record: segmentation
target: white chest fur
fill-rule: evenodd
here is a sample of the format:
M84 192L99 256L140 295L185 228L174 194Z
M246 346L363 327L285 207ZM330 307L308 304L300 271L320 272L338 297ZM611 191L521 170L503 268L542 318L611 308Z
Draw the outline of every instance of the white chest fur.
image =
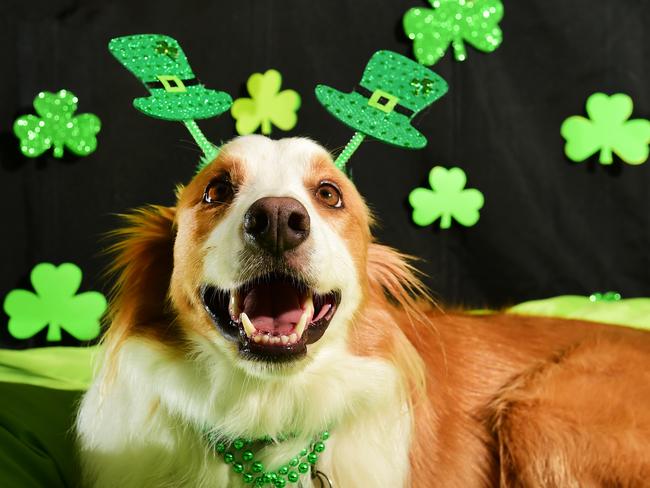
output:
M411 419L396 370L386 361L354 356L345 351L329 349L332 358L320 357L301 373L290 378L259 380L242 377L243 372L228 371L217 356L200 351L191 359L170 358L157 346L144 341L130 339L120 351L114 372L103 369L83 400L77 424L85 476L95 488L166 487L205 487L238 488L243 485L241 478L210 449L200 432L200 426L211 426L221 432L257 437L273 432L314 432L331 425L331 435L317 465L340 488L376 486L405 486L408 477ZM295 455L309 440L296 440L279 444L259 454L268 467L278 466ZM308 476L302 480L304 488L312 486Z

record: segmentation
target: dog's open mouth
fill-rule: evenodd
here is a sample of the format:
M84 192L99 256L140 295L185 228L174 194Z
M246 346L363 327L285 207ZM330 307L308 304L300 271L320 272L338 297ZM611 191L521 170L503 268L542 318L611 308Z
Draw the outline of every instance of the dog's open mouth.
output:
M203 287L202 292L203 303L218 328L227 339L239 342L241 355L253 359L278 361L295 359L305 354L307 345L315 342L321 338L336 312L340 299L340 293L333 291L326 294L317 294L304 283L291 276L281 275L272 275L256 279L231 292L226 292L210 286Z

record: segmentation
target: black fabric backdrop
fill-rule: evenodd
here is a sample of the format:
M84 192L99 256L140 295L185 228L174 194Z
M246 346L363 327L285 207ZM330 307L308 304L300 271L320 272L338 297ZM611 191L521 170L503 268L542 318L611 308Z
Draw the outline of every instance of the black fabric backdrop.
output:
M530 299L616 289L625 297L650 296L650 163L635 167L616 162L611 168L598 165L596 156L585 163L572 163L565 158L559 125L569 115L584 114L585 99L595 91L628 93L636 103L633 117L650 118L650 38L650 3L642 0L504 0L503 45L490 55L469 48L466 62L455 62L450 51L433 69L448 81L451 91L414 122L430 141L424 150L410 151L366 141L353 158L354 181L382 223L376 233L380 240L423 259L419 266L429 277L426 281L444 304L476 307L500 307ZM132 108L131 100L146 93L144 87L109 55L106 45L113 36L151 32L167 33L180 41L197 76L209 87L225 90L235 98L248 95L243 85L250 74L275 67L284 75L283 87L296 89L303 98L297 127L287 134L275 129L273 136L306 135L334 150L340 149L353 133L325 112L312 94L317 82L345 90L354 88L371 53L387 48L411 56L411 44L402 32L401 17L410 7L427 6L424 0L328 0L146 1L2 0L0 7L0 175L3 216L1 250L0 299L17 286L29 288L29 271L37 262L76 262L85 272L81 290L109 290L101 272L108 262L101 254L101 235L118 225L114 214L149 203L172 204L174 186L191 178L199 153L182 124L149 119ZM78 113L95 112L102 120L98 151L87 158L23 158L10 128L18 115L33 112L32 101L38 91L68 88L80 98ZM419 228L411 222L407 196L415 186L426 186L428 171L435 165L462 167L468 173L468 187L481 189L487 199L477 226L465 229L455 224L451 229ZM199 123L212 141L226 140L235 135L233 118L227 115ZM11 347L45 344L45 332L20 344L9 337L4 313L0 319L0 344ZM65 335L63 344L76 343Z

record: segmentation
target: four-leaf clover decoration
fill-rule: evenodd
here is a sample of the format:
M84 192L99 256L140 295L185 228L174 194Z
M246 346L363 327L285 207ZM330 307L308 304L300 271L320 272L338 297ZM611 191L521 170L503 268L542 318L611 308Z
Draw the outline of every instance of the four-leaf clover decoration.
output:
M437 166L430 171L429 178L431 189L417 188L412 191L409 196L409 202L413 209L412 221L421 226L428 226L440 217L440 227L446 229L450 227L452 217L461 224L465 226L472 226L480 219L479 211L484 203L484 195L477 189L464 189L466 182L466 176L464 171L457 167L449 169Z
M232 104L231 113L236 120L236 131L241 135L253 133L261 126L261 132L266 135L270 134L272 124L285 131L292 129L296 125L297 119L296 111L300 108L301 100L299 94L293 90L286 90L280 91L282 80L281 73L271 68L263 74L255 73L249 77L247 84L248 91L252 98L239 98Z
M596 93L587 98L586 109L590 119L580 116L571 116L564 121L561 127L561 135L566 139L565 152L568 158L577 162L583 161L600 150L600 163L607 165L612 164L613 160L612 152L616 153L624 162L631 164L640 164L646 161L649 155L650 131L650 121L643 119L628 120L633 110L633 101L628 95L619 93L611 96L601 93Z
M21 116L15 121L13 129L15 134L20 140L20 148L23 154L28 157L36 157L42 154L51 147L54 147L53 153L55 157L59 158L63 156L64 145L71 151L79 156L85 156L93 152L97 146L96 134L100 131L101 125L99 118L95 115L88 113L74 116L78 101L77 97L67 90L61 90L56 93L42 92L37 95L33 103L36 113L40 116L30 115Z
M100 319L106 308L107 304L105 297L99 292L92 291L76 294L82 279L82 271L73 263L64 263L57 267L49 263L40 263L33 268L30 276L32 285L36 293L21 289L13 290L7 294L4 303L4 310L10 318L8 328L11 335L18 339L25 339L33 336L47 326L47 341L60 341L62 328L79 340L89 340L98 336L100 331Z
M403 19L403 24L406 35L414 42L414 53L418 62L427 65L433 65L442 57L450 44L454 47L455 60L462 61L466 59L466 50L463 42L467 42L479 50L486 52L493 52L502 43L502 32L498 24L503 15L504 9L500 0L429 0L434 9L414 8L406 12Z

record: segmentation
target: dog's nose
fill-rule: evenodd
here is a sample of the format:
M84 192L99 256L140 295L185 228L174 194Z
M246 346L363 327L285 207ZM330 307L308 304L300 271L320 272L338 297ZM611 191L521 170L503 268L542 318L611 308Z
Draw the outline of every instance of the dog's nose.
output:
M295 248L307 239L310 231L310 217L305 207L297 199L286 197L264 197L253 203L246 213L244 219L244 230L246 237L260 247L273 254L278 255Z

